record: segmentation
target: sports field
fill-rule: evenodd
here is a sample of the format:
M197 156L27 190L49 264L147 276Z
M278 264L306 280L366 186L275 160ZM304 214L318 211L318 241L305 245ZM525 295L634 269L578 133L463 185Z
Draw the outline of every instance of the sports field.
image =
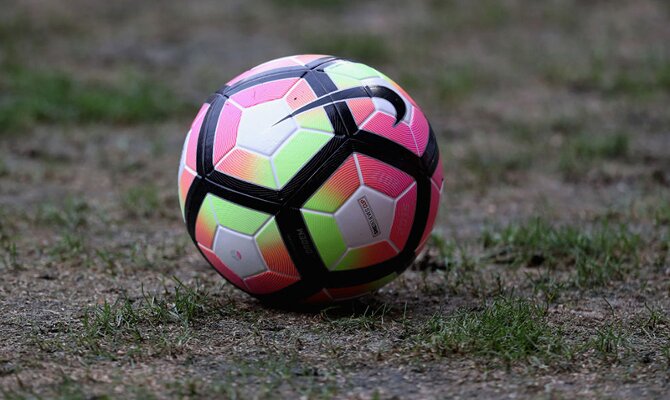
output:
M0 399L202 398L261 399L287 398L420 399L463 398L667 398L670 394L670 5L667 1L495 0L329 1L289 0L246 1L1 0L0 10ZM403 86L423 108L438 138L446 180L438 221L428 249L405 274L375 294L320 310L280 310L267 307L223 281L199 254L188 235L179 211L176 174L184 137L197 110L209 94L238 73L272 58L301 53L333 54L358 60L380 69Z

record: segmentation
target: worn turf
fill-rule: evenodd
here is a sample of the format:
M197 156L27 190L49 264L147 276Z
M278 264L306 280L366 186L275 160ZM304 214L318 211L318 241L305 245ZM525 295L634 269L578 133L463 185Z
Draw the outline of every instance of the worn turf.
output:
M170 398L664 398L670 390L670 9L663 1L413 1L409 2L272 0L248 2L107 2L76 1L10 2L0 15L0 397L11 399ZM439 138L447 181L440 214L428 248L407 273L374 295L319 310L277 310L263 305L224 283L195 250L182 223L176 193L176 170L185 132L201 101L232 76L262 61L290 53L330 52L370 63L401 83L425 109Z

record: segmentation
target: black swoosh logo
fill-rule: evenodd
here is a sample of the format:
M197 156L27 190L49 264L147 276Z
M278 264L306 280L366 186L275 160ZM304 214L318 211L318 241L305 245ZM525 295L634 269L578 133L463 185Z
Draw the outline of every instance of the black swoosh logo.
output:
M377 97L389 101L395 109L395 120L394 127L402 120L406 113L406 108L405 103L401 97L394 91L385 86L374 85L366 86L354 87L330 93L307 104L288 115L273 125L276 125L289 118L293 117L309 110L329 104L331 104L349 99L362 98L368 98Z

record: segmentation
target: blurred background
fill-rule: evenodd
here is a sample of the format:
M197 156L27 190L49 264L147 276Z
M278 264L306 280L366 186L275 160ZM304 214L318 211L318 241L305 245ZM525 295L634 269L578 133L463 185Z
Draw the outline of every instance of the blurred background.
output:
M576 213L614 204L622 205L668 185L669 162L670 6L664 1L468 1L315 1L301 0L164 2L148 1L4 1L0 22L0 170L2 205L24 207L46 200L80 196L95 201L113 201L138 185L166 201L165 214L177 218L173 177L181 141L200 102L234 75L266 60L295 53L327 53L359 60L382 70L403 85L425 109L440 140L448 178L445 202L477 217L488 211L511 217L537 206L553 209L559 214ZM462 212L444 212L459 220Z
M94 371L108 370L92 358L101 347L116 355L118 343L124 343L115 374L123 378L128 356L141 366L158 362L129 355L136 344L125 330L121 337L95 331L90 342L79 342L92 333L81 328L83 311L125 295L139 300L146 289L161 288L172 275L188 283L197 279L213 288L221 282L191 245L178 210L176 176L184 136L202 101L233 76L264 61L291 54L322 53L351 58L378 68L406 88L424 109L438 137L447 180L431 249L443 258L433 268L447 268L444 280L421 297L414 295L425 282L410 272L375 299L403 305L408 315L421 316L460 304L471 304L508 288L533 296L567 287L566 298L593 298L590 316L611 314L600 300L603 285L632 305L642 292L667 302L668 288L660 285L652 293L645 282L667 283L670 236L666 228L670 222L670 2L661 0L547 0L411 0L260 0L254 1L0 0L0 274L1 323L0 378L17 382L6 362L17 354L46 363L44 369L23 363L24 381L38 386L61 367L77 376L81 356ZM605 271L592 282L589 269L580 280L572 280L569 269L540 269L547 280L529 282L507 269L502 275L476 275L490 267L490 258L480 257L490 245L513 246L515 229L481 237L484 228L519 223L536 217L572 227L565 232L581 241L601 220L627 227L650 240L634 254L647 267ZM298 317L265 312L240 293L223 288L226 298L248 314L232 312L190 333L210 338L223 329L247 329L238 319L258 315L281 324ZM188 368L171 360L173 350L144 341L179 377ZM608 282L632 282L631 269L648 271L632 292ZM592 242L618 247L629 235ZM564 255L565 242L553 248L567 266L573 258ZM574 314L557 312L559 323ZM536 255L532 242L524 254ZM321 321L342 337L347 334ZM311 333L299 339L309 344ZM460 253L457 263L448 260Z

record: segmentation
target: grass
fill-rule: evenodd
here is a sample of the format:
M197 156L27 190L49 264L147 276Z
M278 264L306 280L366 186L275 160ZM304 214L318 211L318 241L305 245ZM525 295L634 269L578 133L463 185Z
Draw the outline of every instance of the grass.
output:
M337 395L341 388L334 379L318 369L303 362L293 354L280 354L272 353L257 359L240 358L236 360L221 374L212 379L197 378L170 382L167 387L173 396L179 398L209 398L244 399L248 398L261 399L271 399L282 398L285 391L295 394L295 398L322 399L330 399Z
M5 177L10 175L11 171L10 167L8 165L4 159L0 157L0 177Z
M121 299L112 304L105 302L104 304L94 307L84 314L82 322L84 331L87 338L98 338L116 334L122 332L130 332L140 339L142 336L137 329L140 318L134 307L132 302L128 299Z
M438 100L445 103L453 103L461 100L466 97L478 87L480 78L474 71L472 67L448 67L445 70L434 83Z
M411 266L412 268L418 270L423 271L427 270L432 271L441 270L445 270L449 264L454 263L456 258L458 249L455 242L447 239L441 235L436 233L431 233L427 243L428 250L424 257L421 258Z
M97 246L89 260L92 265L100 267L106 272L113 276L134 271L143 270L161 271L166 272L179 265L192 245L188 237L180 236L167 238L157 241L150 236L139 238L131 242L111 243L104 246Z
M628 135L623 133L619 133L611 135L590 135L582 134L568 139L562 147L559 158L559 170L566 179L581 180L589 171L603 162L609 160L619 160L626 159L630 154L630 139Z
M458 1L449 0L445 1L441 0L434 0L431 3L435 16L440 22L442 28L450 31L468 29L490 29L499 27L511 21L512 18L517 12L510 7L507 3L491 0L481 1L476 4L472 3L462 3Z
M643 332L650 337L660 334L664 335L670 339L670 331L667 330L670 328L670 317L660 308L645 304L645 308L647 313L646 318L643 319L643 323L641 324Z
M391 310L390 306L386 304L382 304L377 307L365 306L362 312L355 311L347 315L347 310L337 306L335 306L322 310L320 314L323 319L329 322L332 328L347 332L364 330L369 331L377 330L384 325L386 315Z
M664 357L663 348L646 342L660 338L660 342L668 342L667 328L668 324L667 316L660 310L647 307L648 315L637 322L633 321L623 323L618 317L590 328L590 333L565 332L547 320L547 305L541 305L530 299L507 295L498 297L478 308L460 308L447 315L437 314L428 319L412 337L412 343L422 351L429 351L434 357L468 357L475 356L486 362L501 361L509 367L518 364L564 367L577 358L590 359L594 353L606 362L618 362L629 356L642 359L635 354L642 352L648 353L650 348L658 348L659 354ZM638 329L643 333L642 341L635 343L633 337Z
M376 64L384 63L391 58L392 52L387 40L383 37L372 34L360 33L355 34L351 33L333 33L326 35L316 34L302 37L304 53L328 54L352 59L356 61L367 63Z
M58 263L78 261L83 262L88 259L88 254L84 237L79 234L70 232L65 232L48 249L48 252L51 257L53 262L58 262Z
M327 0L323 1L303 0L272 0L270 1L277 9L286 9L290 10L301 9L308 9L320 11L344 11L354 1L350 0Z
M46 224L52 226L68 231L73 231L87 226L89 221L92 210L87 201L83 199L75 197L69 197L59 205L52 203L46 203L39 206L36 215L36 222L42 225Z
M0 261L5 269L16 269L19 265L18 256L18 252L17 247L15 242L8 237L4 235L0 235L0 248L2 252L2 257L0 257Z
M629 348L629 335L624 329L617 324L613 323L608 323L603 326L596 329L595 337L591 339L588 346L604 357L618 359L620 351Z
M131 7L116 2L78 7L16 5L30 12L10 29L0 30L2 39L15 40L17 60L32 60L23 80L45 79L47 92L28 101L11 74L0 71L0 108L17 107L18 135L0 135L4 152L0 157L0 224L7 228L0 244L0 270L7 277L0 289L5 306L0 326L8 354L24 354L0 362L0 387L8 390L23 378L27 398L146 398L301 398L336 397L385 398L441 397L493 393L501 397L616 397L620 391L662 397L670 358L666 271L670 257L668 198L662 198L668 158L648 143L663 143L668 124L667 90L649 82L661 82L662 67L640 68L640 55L669 41L655 3L645 2L644 7L610 2L471 2L456 0L380 4L345 1L270 0L260 3L240 2L231 9L214 5L184 9L170 2L157 13L151 6ZM156 125L151 112L129 119L94 114L71 100L82 92L111 93L114 98L141 97L113 66L134 63L142 70L135 80L162 87L188 95L207 81L217 81L268 52L307 52L306 43L323 52L334 52L367 61L401 79L428 114L443 149L447 178L440 219L430 245L428 256L379 293L321 314L269 309L227 284L213 294L205 290L223 282L196 250L179 219L172 173L161 173L176 162L190 113ZM552 87L537 74L543 60L593 68L583 57L619 40L621 58L602 66L602 76L574 70ZM146 284L171 275L205 279L205 286L168 281L166 290ZM52 13L73 20L73 35L56 31L49 22ZM69 84L57 96L49 86L61 75ZM536 210L544 211L539 229L527 220ZM588 182L564 179L558 167L562 157L567 177L589 177ZM612 299L618 317L610 317L601 298ZM38 204L67 192L84 196ZM49 72L49 67L77 64L74 70ZM61 367L73 381L58 387ZM135 384L147 390L144 396L134 394ZM606 182L589 179L613 172ZM617 215L593 214L613 207ZM484 223L500 224L480 232Z
M566 144L565 150L576 157L582 158L609 159L623 158L629 156L630 144L630 140L628 135L621 133L611 135L582 135L569 139Z
M506 117L502 117L498 124L502 133L508 135L522 145L532 146L533 151L535 154L546 151L537 146L545 139L538 141L539 138L553 136L556 138L571 137L585 130L590 117L583 109L576 112L558 112L554 115L548 115L544 118L538 120L528 116L515 117L511 118Z
M238 361L238 368L230 374L230 380L246 382L258 380L262 376L262 383L257 393L248 393L242 385L238 385L236 391L243 397L274 398L282 388L287 388L305 398L331 398L338 392L339 386L329 376L320 376L319 370L302 362L295 355L273 354L260 361L251 362L242 360Z
M670 232L666 231L660 239L659 247L657 251L657 255L654 264L658 270L660 270L670 263Z
M181 260L191 245L187 237L179 236L162 237L157 241L147 238L122 241L116 240L96 241L101 235L107 233L115 236L113 225L119 221L111 217L105 208L93 207L87 200L77 197L68 197L58 202L45 202L38 205L35 212L12 213L10 217L18 221L26 220L50 233L50 242L43 252L54 263L100 267L109 274L116 275L125 271L130 267L134 270L141 269L166 270ZM155 185L148 184L131 188L120 196L120 206L128 218L150 218L167 214L169 208L159 190ZM0 266L13 267L18 266L19 243L17 243L15 229L9 229L10 214L2 220L8 224L0 230L0 249L4 249L5 253L0 253ZM96 229L101 226L105 226L102 231ZM96 236L90 236L94 231Z
M532 289L534 295L541 295L546 304L553 304L558 301L562 293L566 288L567 284L552 274L547 272L544 272L537 276L530 274L526 275Z
M446 295L469 295L478 298L486 298L504 293L504 285L500 276L493 276L484 270L481 258L468 243L447 239L437 234L432 234L428 243L428 250L413 264L412 269L422 271L422 282L421 291L425 296Z
M482 357L493 357L508 363L535 357L546 359L562 353L565 345L560 331L550 325L546 319L546 309L528 300L511 297L500 297L479 309L459 309L450 315L436 315L429 320L420 334L415 338L420 346L440 356L464 354L470 354Z
M490 257L494 262L510 264L516 266L536 267L542 265L547 266L551 269L563 268L572 272L572 283L580 287L592 287L605 285L612 280L622 280L639 262L639 251L642 240L640 236L630 231L627 226L602 223L589 229L584 229L571 226L557 226L537 217L524 224L508 226L498 231L485 230L481 238L484 248L490 251Z
M476 63L469 63L462 61L458 63L451 63L440 67L438 72L429 72L424 69L401 69L398 74L400 78L398 82L411 93L423 93L425 98L429 94L433 103L452 107L464 105L475 92L492 87L495 81L496 77ZM421 55L415 56L421 58L427 56ZM412 49L420 52L420 49Z
M82 327L80 331L73 332L78 343L94 355L115 359L114 351L125 346L133 357L141 355L143 346L147 347L146 351L152 354L178 354L191 339L191 324L196 320L216 310L215 303L207 291L198 285L190 286L173 277L174 287L170 289L166 286L162 294L143 292L143 297L135 301L123 296L113 303L106 302L86 310L82 318Z
M155 185L149 184L129 188L124 194L123 192L121 203L123 208L130 217L138 217L145 218L160 215L163 203L160 198L158 189Z
M88 264L89 258L86 236L81 233L90 225L92 209L88 203L83 199L75 197L68 197L59 204L51 203L44 203L39 205L34 216L28 216L36 223L43 227L51 227L57 230L57 235L52 236L56 238L46 250L46 254L50 257L52 263L61 263Z
M10 390L0 389L0 395L7 400L38 400L45 399L68 400L83 400L91 398L77 382L66 376L63 376L60 381L49 386L45 393L37 393L31 390L26 389L18 390ZM94 396L96 399L105 400L113 398L110 395L102 394Z
M661 196L659 203L655 204L652 211L652 215L654 222L655 226L666 226L670 225L670 196Z
M553 65L548 66L544 74L547 81L551 83L568 86L577 91L594 91L600 93L604 96L628 96L634 98L643 98L660 93L670 92L670 61L667 57L652 55L645 57L641 57L632 64L617 60L611 55L597 53L592 55L586 67L577 68L573 66Z
M0 210L0 265L5 269L11 270L19 267L19 256L16 241L16 237L17 235L15 227L11 225L9 214L4 211L6 210Z
M197 285L193 287L185 285L177 278L172 278L176 284L173 290L165 288L165 292L163 296L152 295L144 294L144 308L148 313L152 320L158 323L177 322L187 326L195 319L206 314L211 303L211 299L209 293Z
M7 390L0 388L0 397L7 400L44 400L48 399L59 400L87 400L91 399L102 400L110 400L118 398L118 389L112 387L108 387L102 390L98 388L92 389L90 376L85 379L80 378L76 379L66 375L61 371L60 378L57 382L43 386L39 392L37 392L28 387L25 387L23 382L19 382L19 388L14 390ZM143 387L131 385L123 381L118 381L117 384L123 386L127 392L125 397L129 399L157 399L156 395Z
M470 147L461 161L462 165L471 173L474 178L475 184L479 187L484 187L494 183L503 182L509 183L513 181L514 174L527 170L531 166L533 161L531 153L524 151L506 152L492 151L485 153Z
M185 104L167 87L146 77L135 74L127 74L114 85L78 79L69 73L53 70L35 70L18 66L5 66L0 69L0 134L15 133L31 129L38 124L61 123L104 123L125 124L161 120L186 110Z
M41 351L74 351L82 356L79 360L87 365L94 365L105 360L129 360L131 364L147 362L147 358L175 356L184 353L184 348L192 343L195 330L208 332L204 327L203 318L220 311L210 294L198 285L187 285L174 278L174 285L158 293L145 293L139 298L133 299L123 296L114 302L105 302L87 309L81 318L81 325L67 324L65 328L68 333L62 344L48 345L39 340L42 346L52 346ZM280 392L296 393L307 398L332 398L341 389L330 372L302 360L283 345L281 353L262 354L260 359L253 355L232 360L230 365L211 377L177 379L166 385L167 393L180 398L209 398L214 395L226 398L276 398ZM69 382L70 387L53 386L41 387L47 398L90 398L92 386L101 398L106 398L104 393L111 393L106 385L94 384L84 379ZM41 398L32 392L19 390L5 392L7 398ZM382 319L387 308L383 306L376 310L363 312L362 319L371 318ZM351 329L366 330L366 325L354 322ZM120 378L113 371L110 376L113 382Z
M645 312L641 315L633 320L630 325L637 329L636 335L639 341L649 344L650 350L645 352L645 357L650 363L653 357L661 357L670 368L670 314L660 307L645 304ZM624 345L632 347L629 338L625 337Z

